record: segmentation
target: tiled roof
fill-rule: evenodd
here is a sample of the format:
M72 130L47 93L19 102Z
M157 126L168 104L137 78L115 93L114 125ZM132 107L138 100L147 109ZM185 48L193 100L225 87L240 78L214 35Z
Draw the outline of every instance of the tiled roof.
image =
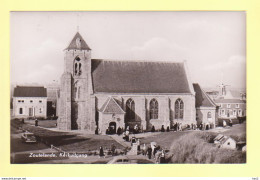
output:
M100 112L107 113L122 114L124 114L125 113L123 109L120 106L115 100L113 97L109 97L103 105L100 110Z
M213 101L207 94L207 93L202 90L199 84L195 83L193 85L195 93L196 93L195 96L195 106L198 107L216 107L216 105Z
M78 31L72 40L69 45L65 50L91 50L90 48L82 37L79 33ZM80 42L80 46L77 46L77 38L79 38Z
M235 99L215 99L215 101L214 99L215 103L246 103L246 101L245 100Z
M225 136L221 134L218 135L218 136L214 138L214 141L218 141L219 143L223 144L229 139L233 139L231 140L236 141L232 138L227 136Z
M184 65L184 63L162 62L152 62L122 61L112 61L104 60L92 59L92 74L94 89L95 93L99 92L114 93L191 93L189 86L189 84Z
M42 87L24 86L17 86L14 90L14 95L12 96L17 97L47 97L47 92L46 88Z

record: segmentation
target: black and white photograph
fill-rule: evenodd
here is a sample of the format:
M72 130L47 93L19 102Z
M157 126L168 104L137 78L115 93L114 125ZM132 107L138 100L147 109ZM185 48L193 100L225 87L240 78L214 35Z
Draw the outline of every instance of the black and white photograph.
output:
M11 147L10 164L245 164L247 152L246 135L246 11L240 11L92 11L43 12L37 11L25 12L12 11L10 15L10 121L11 128L10 141Z

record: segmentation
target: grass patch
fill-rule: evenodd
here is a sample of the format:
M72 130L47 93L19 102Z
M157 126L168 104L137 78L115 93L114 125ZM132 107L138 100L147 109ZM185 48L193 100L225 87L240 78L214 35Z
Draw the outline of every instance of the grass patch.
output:
M38 126L44 127L47 128L56 128L57 126L56 127L57 120L38 120ZM35 120L25 120L25 123L33 125L35 125Z
M22 128L30 132L34 133L38 141L42 142L47 145L50 146L51 144L62 149L63 150L67 152L87 152L93 150L98 150L101 145L104 149L108 149L111 147L111 143L115 145L117 149L123 149L124 147L108 136L91 134L81 135L77 133L73 132L65 132L53 131L46 129L29 125L30 124L22 124L20 120L14 120L11 122L13 127L17 127L22 126ZM45 121L47 120L42 120ZM53 121L55 120L50 120Z
M224 149L215 147L213 143L207 143L213 140L215 136L215 133L203 132L192 132L194 133L187 134L182 136L177 140L172 143L170 150L170 157L171 155L170 163L191 163L189 164L196 163L219 163L246 163L246 153L240 151L234 150Z
M150 144L151 142L155 142L161 147L164 149L170 149L172 142L179 138L180 137L186 134L188 134L192 132L192 131L175 132L171 131L172 132L164 132L156 135L143 138L140 139L141 143L144 144Z

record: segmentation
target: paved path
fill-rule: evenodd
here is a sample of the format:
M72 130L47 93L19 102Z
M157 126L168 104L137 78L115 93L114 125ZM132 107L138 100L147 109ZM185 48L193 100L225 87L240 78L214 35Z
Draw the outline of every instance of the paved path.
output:
M109 136L124 147L131 147L131 143L126 141L122 138L122 135L118 136L119 135L109 135Z

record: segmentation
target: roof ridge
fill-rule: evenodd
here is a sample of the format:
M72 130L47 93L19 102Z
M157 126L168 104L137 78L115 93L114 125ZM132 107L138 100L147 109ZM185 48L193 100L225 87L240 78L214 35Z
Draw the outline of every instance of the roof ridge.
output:
M103 104L104 107L102 111L101 109L101 112L105 113L106 110L111 100L112 100L113 103L116 104L119 109L122 113L126 113L125 112L119 105L112 96L109 96L106 102L106 103L105 107Z
M205 91L200 87L201 91L205 94L206 97L212 105L216 107L217 106L215 102L211 99Z
M169 63L174 64L172 63L184 64L184 61L169 61L153 60L141 60L135 59L137 60L132 60L124 59L126 60L122 59L90 59L93 60L99 60L101 61L112 62L110 61L115 62L133 62L148 63Z

